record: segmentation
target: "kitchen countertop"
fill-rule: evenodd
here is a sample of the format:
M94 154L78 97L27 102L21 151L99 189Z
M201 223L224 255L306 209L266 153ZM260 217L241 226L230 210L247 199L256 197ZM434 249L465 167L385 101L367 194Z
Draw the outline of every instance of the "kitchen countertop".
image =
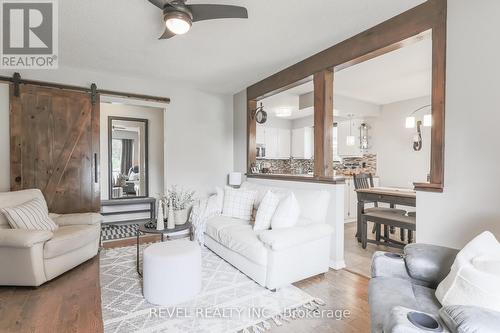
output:
M307 174L268 174L261 173L257 174L247 174L247 178L253 178L268 179L290 181L298 181L318 183L341 184L345 183L345 177L341 176L332 177L326 178L320 178L313 175Z

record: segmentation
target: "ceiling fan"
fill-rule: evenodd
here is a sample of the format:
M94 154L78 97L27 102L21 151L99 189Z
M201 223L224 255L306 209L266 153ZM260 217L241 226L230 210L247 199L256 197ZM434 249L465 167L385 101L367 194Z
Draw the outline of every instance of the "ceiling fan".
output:
M186 33L191 29L192 23L205 20L232 18L248 18L248 13L246 8L244 7L228 5L208 4L194 4L190 5L186 4L186 0L147 0L157 7L163 10L164 19L166 27L165 33L158 39L168 39L177 35L181 35Z

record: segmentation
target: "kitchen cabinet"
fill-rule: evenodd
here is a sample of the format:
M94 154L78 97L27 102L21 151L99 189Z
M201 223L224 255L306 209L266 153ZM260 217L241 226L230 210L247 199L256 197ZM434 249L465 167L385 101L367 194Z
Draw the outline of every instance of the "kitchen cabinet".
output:
M302 159L309 159L313 158L314 154L314 132L312 127L303 127L305 128L292 129L292 140L291 144L292 148L292 157Z
M289 159L291 155L290 156L291 150L291 131L287 129L278 129L278 142L277 157L281 159Z
M357 205L358 201L357 198L357 194L355 190L354 181L352 178L346 178L345 186L344 199L344 216L345 222L352 222L357 220ZM373 180L375 188L379 186L379 178L374 176ZM373 207L373 203L365 205L366 208Z
M268 159L286 159L290 158L291 144L291 131L287 129L281 129L269 127L261 126L257 126L256 131L256 144L265 146L266 153L265 158Z
M363 119L353 119L350 121L340 121L337 123L336 144L339 157L348 156L362 156L366 151L360 148L360 130L361 124L365 122ZM355 137L355 141L354 145L347 145L347 137L351 135Z
M265 127L261 125L257 125L256 130L256 144L261 145L265 145Z

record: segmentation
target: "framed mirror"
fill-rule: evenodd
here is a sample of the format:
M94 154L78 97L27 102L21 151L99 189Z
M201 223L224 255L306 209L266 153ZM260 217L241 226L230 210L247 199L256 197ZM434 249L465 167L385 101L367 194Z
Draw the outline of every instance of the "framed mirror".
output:
M108 117L108 138L109 196L110 199L127 199L148 197L148 120L122 117Z

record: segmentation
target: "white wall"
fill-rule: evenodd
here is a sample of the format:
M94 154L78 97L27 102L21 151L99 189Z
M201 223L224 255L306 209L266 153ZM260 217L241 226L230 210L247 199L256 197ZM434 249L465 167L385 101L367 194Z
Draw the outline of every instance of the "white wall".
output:
M460 247L477 234L485 230L491 230L500 240L500 212L499 197L500 179L499 175L500 153L498 146L500 135L498 128L500 121L500 99L498 79L500 75L500 63L498 59L500 45L498 41L500 1L494 0L471 1L467 0L454 0L448 2L446 117L445 177L443 193L430 193L418 192L417 197L417 241Z
M247 95L245 90L233 96L233 108L234 112L233 119L233 141L234 171L244 173L246 173L247 169L247 123L246 119L247 115Z
M148 164L149 196L157 197L164 192L164 131L163 126L164 122L163 115L164 110L159 108L145 107L117 104L101 103L100 110L100 159L101 181L101 199L109 199L108 146L108 117L115 116L134 118L148 119Z
M413 187L413 182L426 182L430 167L430 141L431 127L422 127L422 131L423 145L422 150L417 152L413 150L413 137L416 132L416 128L412 129L405 128L405 118L413 111L423 106L430 104L430 96L393 103L381 106L380 117L370 118L367 122L372 127L369 133L371 144L370 152L377 154L377 174L380 178L380 186ZM422 120L424 114L431 112L429 107L415 115L418 119Z
M169 82L161 80L124 77L114 73L85 71L71 68L62 68L55 70L20 71L22 78L85 86L89 86L93 82L103 89L170 97L172 102L168 107L166 118L165 136L166 158L166 185L176 184L197 190L201 196L211 192L214 186L221 186L227 183L227 174L233 170L233 127L232 96L207 93L180 82ZM4 184L8 176L4 171L9 165L8 159L4 158L0 162L0 184ZM0 98L0 120L8 116L8 104L6 108L5 98ZM8 140L9 134L8 130L0 132L0 147ZM0 75L11 76L14 72L2 70ZM5 122L1 122L0 126L4 126Z

